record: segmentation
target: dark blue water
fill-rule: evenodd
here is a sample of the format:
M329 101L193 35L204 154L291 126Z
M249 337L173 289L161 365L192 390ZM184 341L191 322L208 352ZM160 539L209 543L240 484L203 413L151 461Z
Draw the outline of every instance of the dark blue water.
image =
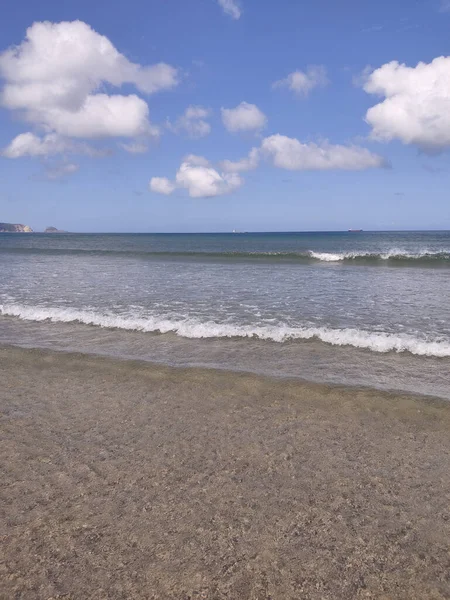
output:
M351 233L343 232L318 232L314 233L259 233L237 234L59 234L55 235L35 234L0 234L0 252L30 253L67 254L116 254L145 258L177 258L211 260L230 260L280 262L286 261L297 262L356 262L363 264L393 265L397 264L424 265L429 263L435 267L450 267L450 232L373 232Z

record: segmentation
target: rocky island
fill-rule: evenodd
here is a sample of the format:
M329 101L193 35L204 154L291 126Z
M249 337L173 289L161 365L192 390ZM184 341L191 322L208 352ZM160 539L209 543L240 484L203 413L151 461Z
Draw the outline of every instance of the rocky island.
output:
M27 225L20 224L2 223L0 221L0 233L29 233L33 232L32 228Z
M44 233L67 233L67 231L58 229L52 226L50 226L45 229Z

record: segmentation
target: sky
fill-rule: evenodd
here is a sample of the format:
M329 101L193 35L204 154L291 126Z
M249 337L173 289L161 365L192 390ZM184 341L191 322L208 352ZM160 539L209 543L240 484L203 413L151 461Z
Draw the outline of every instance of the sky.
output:
M0 23L0 221L29 224L36 232L50 225L70 231L95 232L157 232L256 231L450 229L450 0L277 0L95 0L19 0L3 5Z

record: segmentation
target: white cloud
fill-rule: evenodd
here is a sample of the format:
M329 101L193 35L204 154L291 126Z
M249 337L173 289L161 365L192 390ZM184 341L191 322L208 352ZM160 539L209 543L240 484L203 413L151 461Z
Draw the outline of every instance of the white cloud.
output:
M162 177L153 177L150 181L150 189L155 192L166 195L170 195L176 188L175 184L172 183L168 178Z
M361 170L386 166L386 161L380 156L372 153L365 148L354 146L333 145L326 142L320 144L308 143L302 143L297 139L277 134L266 138L262 141L261 148L262 153L273 161L274 166L289 170L330 170L334 169L347 170Z
M57 23L45 22L35 22L27 31L25 39L20 45L9 49L0 54L0 76L6 81L0 96L0 102L5 108L17 112L24 120L45 131L68 137L85 138L155 136L158 132L150 123L147 103L136 95L109 95L103 92L105 85L119 87L125 84L133 84L141 93L150 94L175 87L178 83L178 71L166 63L144 66L131 62L115 48L108 38L99 34L83 21Z
M236 20L240 19L241 13L241 9L238 3L234 0L217 0L220 7L223 9L224 13Z
M242 184L241 178L236 174L221 174L211 167L193 165L184 161L177 172L176 179L178 186L187 189L190 197L198 198L203 197L212 197L229 193L239 188Z
M363 89L368 93L384 96L384 100L367 111L366 121L372 128L371 137L383 141L399 140L406 144L414 144L427 151L440 151L450 146L450 57L441 56L428 63L419 62L416 67L409 67L395 61L385 64L368 75Z
M316 66L312 65L307 68L306 72L300 71L298 70L289 74L286 78L273 83L271 87L275 88L286 87L297 94L306 97L314 88L326 86L329 82L327 76L326 68L320 65Z
M221 110L223 123L226 129L231 132L250 131L257 131L263 129L267 123L267 117L256 105L245 102L241 102L237 107L230 109L222 108Z
M206 158L190 155L185 158L176 174L175 183L166 178L153 177L150 182L150 187L152 191L168 195L178 188L182 188L187 190L190 197L195 198L213 197L230 193L239 188L243 182L242 178L236 173L220 173L210 165Z
M243 172L255 169L258 167L259 163L260 153L258 148L252 148L248 156L238 161L233 162L229 160L225 160L220 163L222 170L226 172Z
M132 137L153 134L155 130L148 121L148 104L136 95L123 96L119 95L94 94L87 97L83 105L77 111L73 112L58 108L53 108L46 111L45 115L42 115L41 123L61 134L70 137L83 138Z
M210 166L210 162L204 157L192 154L189 154L183 159L183 163L189 163L190 165L197 166L208 167Z
M47 156L64 152L68 149L69 145L67 141L54 134L47 135L42 139L30 132L18 135L2 152L2 156L9 158L19 158L25 156L33 157L42 156Z
M17 135L1 153L1 155L7 158L34 157L46 157L59 154L84 154L90 156L104 156L107 152L94 148L83 142L76 142L53 133L40 137L30 132Z
M163 177L153 177L150 181L150 190L161 194L169 195L177 189L187 189L190 197L196 198L217 196L230 193L241 187L244 182L239 173L257 168L262 157L271 160L276 167L291 170L329 170L333 169L348 170L360 170L387 166L386 160L362 147L354 146L331 145L327 142L320 144L302 144L299 140L276 134L263 139L260 148L252 148L247 157L235 162L226 159L220 163L220 172L212 166L206 158L194 155L189 155L185 157L176 174L175 182Z
M205 119L211 116L211 110L204 107L191 105L186 110L184 114L173 124L168 119L167 126L173 132L178 133L182 131L186 132L190 138L195 139L207 136L211 131L211 126Z

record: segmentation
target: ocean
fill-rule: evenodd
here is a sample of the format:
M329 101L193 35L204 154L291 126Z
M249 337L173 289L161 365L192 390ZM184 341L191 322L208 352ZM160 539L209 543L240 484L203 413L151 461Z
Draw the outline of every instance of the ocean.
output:
M315 233L143 234L0 234L0 343L138 359L179 366L205 366L336 384L371 387L432 395L450 399L450 232L321 232Z

